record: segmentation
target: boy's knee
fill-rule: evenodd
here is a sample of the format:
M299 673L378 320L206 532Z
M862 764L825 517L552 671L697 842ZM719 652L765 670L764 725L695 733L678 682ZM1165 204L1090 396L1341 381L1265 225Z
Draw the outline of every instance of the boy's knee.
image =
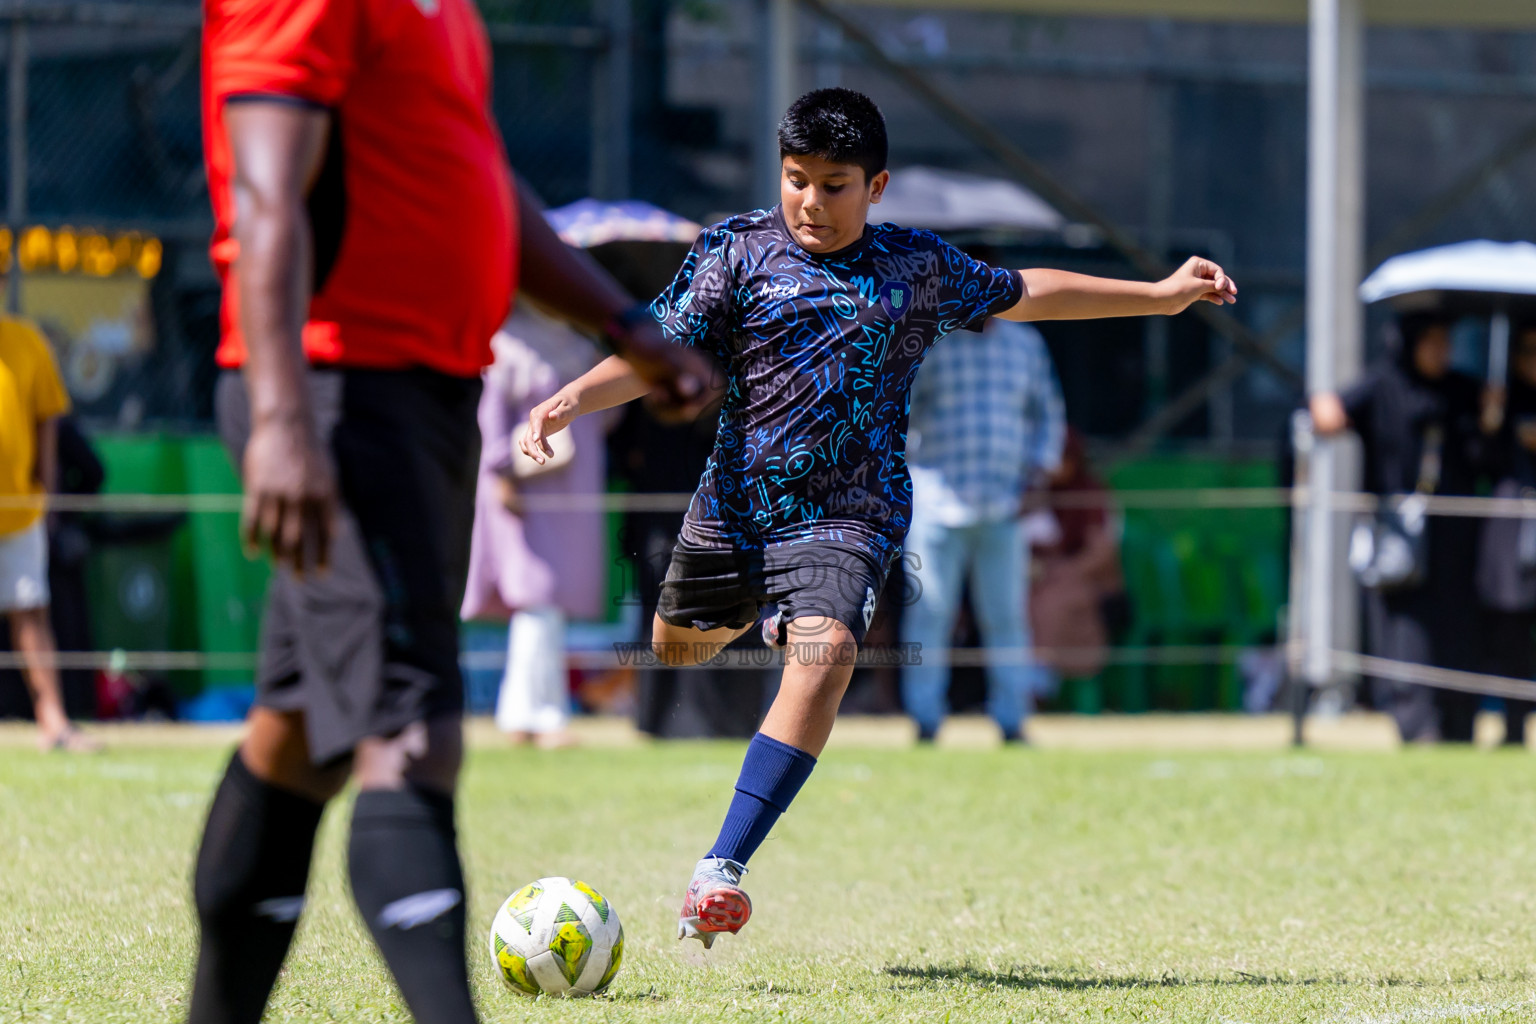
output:
M686 642L656 638L651 641L652 654L660 665L671 668L684 667L697 663L697 659L693 657L692 645Z

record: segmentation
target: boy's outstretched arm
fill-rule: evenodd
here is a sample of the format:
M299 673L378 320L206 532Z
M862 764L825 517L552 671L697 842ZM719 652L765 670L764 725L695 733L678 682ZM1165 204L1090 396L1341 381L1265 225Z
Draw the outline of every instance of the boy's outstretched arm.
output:
M1179 313L1197 301L1205 301L1220 305L1236 301L1237 286L1221 267L1206 258L1192 257L1178 270L1162 281L1151 283L1102 278L1049 269L1027 269L1019 272L1024 284L1024 295L1015 306L997 315L1006 320L1023 321L1083 319Z
M519 205L519 233L522 248L520 290L550 311L584 329L604 336L644 381L659 393L660 404L689 419L712 400L708 390L712 366L698 351L668 341L650 316L630 318L625 315L636 303L591 256L562 242L545 220L540 199L519 179L516 183Z
M652 389L629 362L618 356L610 356L530 411L528 427L519 439L518 446L523 453L541 466L556 453L547 439L562 430L580 415L614 407L644 396Z

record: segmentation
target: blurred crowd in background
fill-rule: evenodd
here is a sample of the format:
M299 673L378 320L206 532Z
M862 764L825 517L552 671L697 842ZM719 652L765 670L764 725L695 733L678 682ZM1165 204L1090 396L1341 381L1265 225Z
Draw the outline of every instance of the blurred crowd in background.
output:
M1270 711L1281 697L1272 663L1199 664L1181 676L1133 657L1111 665L1112 652L1199 641L1273 649L1282 635L1279 580L1270 598L1269 620L1245 634L1191 613L1202 580L1184 564L1125 565L1126 520L1070 418L1046 342L1034 327L993 321L982 332L957 332L934 349L914 385L908 447L914 494L914 524L868 635L867 648L896 653L858 670L849 710L910 715L920 742L933 740L951 710L984 710L1006 741L1024 741L1029 714L1041 707L1081 710L1202 707ZM515 742L566 746L572 712L623 713L654 736L749 735L772 692L776 659L683 671L612 659L613 647L641 649L686 500L713 445L714 412L688 424L662 423L640 402L556 436L556 455L541 467L516 452L530 409L602 358L594 342L523 303L496 336L480 409L481 468L463 617L482 654L493 637L500 654L471 667L472 699ZM104 485L104 467L73 416L46 339L23 320L0 321L0 410L35 436L0 452L0 487L11 501L0 527L0 598L22 670L0 697L7 713L34 712L50 742L74 742L63 717L232 717L240 708L237 686L187 696L187 682L170 673L129 669L127 653L101 667L57 673L47 667L52 649L86 653L101 648L87 565L92 549L161 545L184 525L185 514L42 512L14 504L43 490L92 495ZM1536 493L1536 321L1517 321L1511 331L1507 388L1492 387L1453 366L1457 314L1430 311L1394 320L1383 357L1344 393L1314 397L1310 413L1318 433L1354 432L1363 442L1366 490L1379 495L1524 496ZM1366 649L1397 660L1524 679L1536 677L1536 532L1531 519L1429 517L1404 580L1362 580ZM567 242L586 248L638 296L662 290L699 225L645 203L584 201L547 213ZM1394 717L1405 741L1472 741L1474 715L1489 701L1472 694L1376 679L1356 697ZM29 581L13 553L28 536L48 547L47 576ZM1523 745L1530 702L1503 701L1507 743ZM1247 551L1227 562L1233 585L1208 581L1218 602L1240 598ZM609 513L605 495L665 498ZM1003 252L972 244L971 254L1001 263Z
M865 7L858 20L887 54L972 104L977 115L1147 250L1174 262L1195 250L1217 257L1245 287L1240 326L1265 345L1263 359L1199 318L991 328L945 339L914 395L911 456L919 520L869 633L872 649L959 648L954 664L868 664L857 671L848 710L911 714L918 736L931 736L948 711L986 711L1005 737L1026 736L1029 711L1270 710L1289 703L1284 666L1288 509L1145 506L1134 492L1278 486L1289 481L1289 416L1301 403L1305 183L1306 31L1300 27ZM114 4L108 20L77 4L44 21L10 20L27 96L0 118L13 158L0 172L13 199L0 246L10 308L39 326L75 414L58 419L57 489L64 494L192 495L183 505L58 507L46 517L52 628L69 660L58 685L71 715L232 719L243 713L266 569L239 553L228 503L237 481L209 428L218 289L207 264L208 206L199 157L196 3ZM471 703L519 740L560 745L573 709L626 713L656 736L749 735L777 674L770 665L677 671L616 663L614 645L641 641L683 509L711 447L714 423L661 424L639 404L584 426L547 472L518 462L509 443L531 406L598 357L592 344L522 308L504 328L487 382L474 570L463 608ZM548 200L567 240L589 250L637 296L655 295L670 278L698 225L762 203L758 90L720 87L755 80L760 5L736 0L487 0L500 122L514 165ZM1468 238L1536 237L1529 113L1536 63L1533 33L1370 28L1369 239L1373 257ZM1360 436L1370 492L1524 496L1536 485L1536 337L1516 316L1505 389L1489 388L1488 320L1452 308L1402 324L1382 305L1369 311L1376 366L1341 396L1335 429ZM895 177L880 216L933 230L1002 264L1130 274L1123 252L1018 184L943 113L895 82L837 25L806 17L797 24L797 80L867 90L891 121ZM1433 520L1409 587L1367 586L1360 606L1365 649L1403 660L1530 679L1536 531L1524 520ZM1377 680L1337 699L1391 710L1408 740L1464 740L1483 699ZM0 670L0 714L31 714L24 672ZM12 491L42 486L45 466L0 471ZM1508 704L1508 737L1520 740L1527 706ZM1146 651L1199 649L1209 658L1148 658ZM16 408L58 411L15 386ZM22 623L12 643L24 654L37 634Z

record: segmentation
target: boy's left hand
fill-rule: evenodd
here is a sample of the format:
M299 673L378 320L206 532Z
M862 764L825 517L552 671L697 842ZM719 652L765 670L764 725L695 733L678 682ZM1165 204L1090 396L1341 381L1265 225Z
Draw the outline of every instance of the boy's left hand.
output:
M1181 268L1157 285L1168 304L1168 314L1180 313L1198 300L1220 305L1235 303L1237 294L1237 286L1221 267L1209 259L1198 257L1191 257Z

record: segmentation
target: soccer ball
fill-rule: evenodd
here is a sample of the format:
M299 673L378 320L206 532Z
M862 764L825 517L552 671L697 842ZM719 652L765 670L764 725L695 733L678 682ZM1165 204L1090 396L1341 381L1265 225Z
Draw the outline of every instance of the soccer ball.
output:
M545 995L585 996L605 991L619 970L623 954L623 930L616 911L608 900L585 883L562 877L547 877L524 886L507 899L495 915L490 932L490 952L502 979L514 990L530 996Z

